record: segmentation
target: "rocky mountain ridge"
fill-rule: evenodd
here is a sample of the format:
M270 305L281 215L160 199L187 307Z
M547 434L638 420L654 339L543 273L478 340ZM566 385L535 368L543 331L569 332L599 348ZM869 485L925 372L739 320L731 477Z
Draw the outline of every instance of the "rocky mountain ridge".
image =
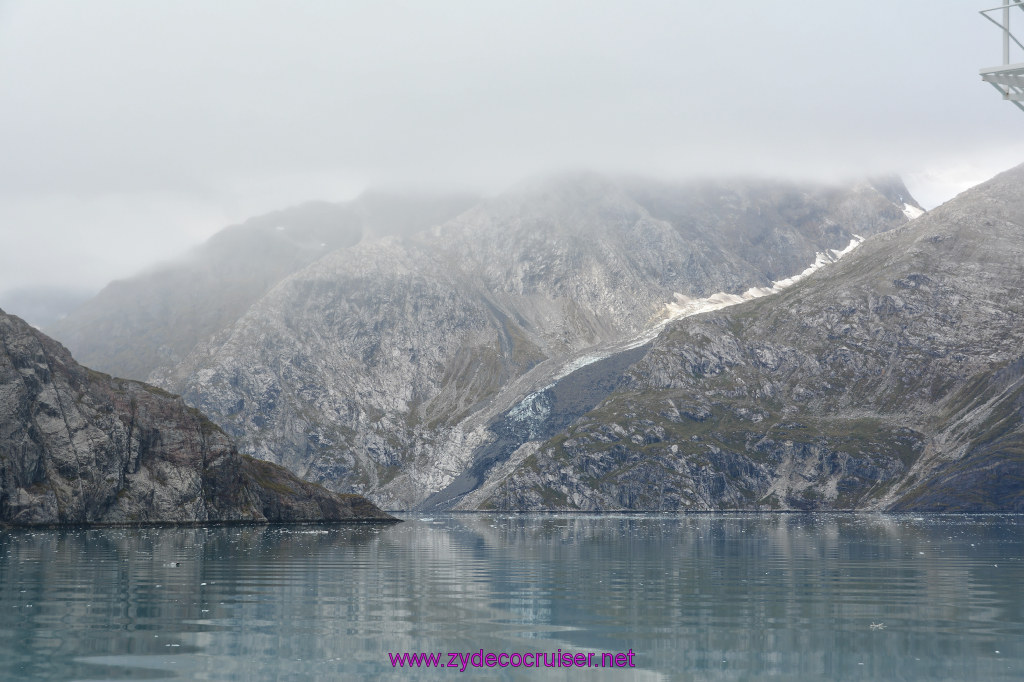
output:
M223 431L176 396L140 382L114 378L79 365L62 346L19 319L0 311L0 524L25 525L177 523L355 520L387 520L392 519L359 495L339 495L302 480L277 465L240 455Z
M236 321L199 344L179 363L156 369L149 380L179 394L212 418L245 449L338 491L363 492L388 509L413 508L476 466L499 437L499 421L526 398L551 383L568 363L599 348L627 343L665 320L677 293L691 298L764 286L804 270L820 251L846 248L855 235L866 236L904 224L913 201L897 179L839 187L774 182L662 183L578 175L525 185L479 204L450 220L411 236L380 239L334 250L277 283ZM570 401L587 409L600 395L589 394ZM612 387L596 376L580 385Z
M779 294L669 324L644 358L629 368L612 395L560 434L531 446L491 474L479 493L463 501L462 508L573 510L823 510L1024 511L1024 206L1024 169L1021 165L896 230L873 236L842 261Z

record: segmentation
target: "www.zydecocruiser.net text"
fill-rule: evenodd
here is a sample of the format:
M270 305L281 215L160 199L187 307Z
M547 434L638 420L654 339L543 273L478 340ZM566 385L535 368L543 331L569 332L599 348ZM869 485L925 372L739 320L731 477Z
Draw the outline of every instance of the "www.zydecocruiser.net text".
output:
M464 673L468 668L497 667L511 667L612 668L635 667L633 660L635 654L631 649L627 652L609 653L582 652L576 653L564 652L560 649L555 652L486 652L482 649L476 652L388 653L389 659L393 668L452 668Z

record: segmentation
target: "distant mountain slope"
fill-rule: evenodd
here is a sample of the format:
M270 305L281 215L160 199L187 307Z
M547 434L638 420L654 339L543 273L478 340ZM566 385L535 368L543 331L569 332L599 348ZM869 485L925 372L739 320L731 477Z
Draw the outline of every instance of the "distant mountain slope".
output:
M279 282L232 325L195 348L181 363L154 372L150 378L200 408L249 450L337 490L364 492L387 508L409 508L472 468L479 452L497 437L490 424L528 395L548 384L567 362L597 346L620 343L657 325L676 292L693 297L760 286L804 270L819 250L846 248L854 234L866 236L906 223L905 203L915 204L897 179L839 187L770 182L664 183L575 175L525 185L479 204L447 222L409 237L379 240L338 249ZM598 376L586 385L608 386Z
M608 510L833 509L1024 511L1024 169L1023 165L969 191L898 230L872 237L847 258L781 294L670 324L645 357L628 371L619 389L563 433L536 447L516 468L488 481L489 496L474 501L483 508Z
M46 327L46 332L63 341L82 362L91 367L120 376L144 380L156 369L175 365L199 343L236 320L256 301L279 281L331 251L356 244L365 238L413 233L453 217L477 201L469 195L424 196L369 193L345 204L314 202L268 214L220 231L189 255L139 275L109 284L100 294L64 318Z
M0 524L27 525L117 523L243 521L254 522L390 518L362 497L338 495L299 479L279 466L239 455L221 429L174 396L139 382L118 379L81 367L60 345L17 318L0 311Z

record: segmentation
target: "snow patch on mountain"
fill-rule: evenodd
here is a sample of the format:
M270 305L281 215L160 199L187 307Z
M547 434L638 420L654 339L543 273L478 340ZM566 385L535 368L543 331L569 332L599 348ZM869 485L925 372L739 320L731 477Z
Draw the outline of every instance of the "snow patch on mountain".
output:
M919 217L925 213L925 211L919 208L906 203L903 203L903 212L906 217L911 220L915 219Z
M831 249L826 252L818 252L813 263L800 273L780 280L774 281L770 287L751 287L741 294L732 294L721 292L702 298L692 298L678 293L674 293L675 301L666 304L666 318L659 323L658 329L671 321L710 311L717 310L782 291L802 280L823 267L836 262L852 251L863 242L863 238L855 234L846 248L839 250Z
M782 291L802 280L823 267L835 263L858 247L865 239L856 234L844 249L830 249L825 252L818 252L813 263L798 274L773 282L769 287L751 287L741 294L719 292L703 298L691 298L676 292L674 302L665 304L665 317L656 324L628 341L608 344L594 348L564 364L548 384L536 392L526 396L518 406L516 410L528 410L532 408L534 399L562 379L580 369L617 353L637 348L654 340L668 322L710 311L717 310Z

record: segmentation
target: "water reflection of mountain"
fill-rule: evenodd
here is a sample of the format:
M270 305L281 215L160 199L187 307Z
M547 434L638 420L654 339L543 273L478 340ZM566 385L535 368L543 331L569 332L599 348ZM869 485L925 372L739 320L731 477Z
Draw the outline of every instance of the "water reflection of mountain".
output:
M1024 601L1016 588L1022 576L1019 522L1013 517L756 514L685 515L444 515L391 526L310 526L0 531L0 677L53 679L167 676L239 679L275 675L378 675L387 667L388 651L636 651L637 673L674 678L681 669L703 679L742 679L744 675L826 677L919 678L954 660L969 674L989 680L1023 659ZM976 653L991 642L1000 642L1002 662Z

